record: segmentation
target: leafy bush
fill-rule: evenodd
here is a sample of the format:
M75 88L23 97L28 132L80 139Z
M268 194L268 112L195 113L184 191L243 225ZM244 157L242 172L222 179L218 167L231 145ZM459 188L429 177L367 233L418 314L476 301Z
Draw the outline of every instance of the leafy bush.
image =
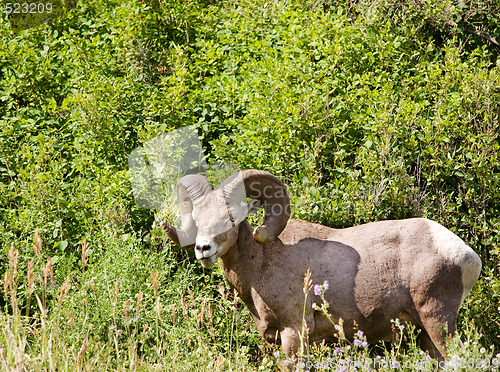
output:
M459 316L460 331L465 334L472 320L485 336L479 339L480 346L499 345L499 171L500 62L495 40L499 40L497 2L415 2L397 3L373 1L325 2L214 2L208 1L133 1L81 2L65 15L25 31L13 32L7 22L0 23L0 246L0 270L5 288L0 300L5 310L2 320L8 365L22 362L36 370L63 364L82 368L96 362L103 368L121 369L132 366L147 368L176 363L180 368L276 368L276 361L256 332L248 312L222 284L221 270L205 272L193 263L190 255L173 249L154 228L154 212L139 208L134 202L127 174L127 155L140 144L164 132L186 125L196 124L209 160L235 163L238 167L264 169L278 175L289 187L293 205L292 216L340 228L382 219L423 216L436 220L455 232L480 254L485 268L479 282L466 300ZM12 256L17 249L18 259L14 278Z

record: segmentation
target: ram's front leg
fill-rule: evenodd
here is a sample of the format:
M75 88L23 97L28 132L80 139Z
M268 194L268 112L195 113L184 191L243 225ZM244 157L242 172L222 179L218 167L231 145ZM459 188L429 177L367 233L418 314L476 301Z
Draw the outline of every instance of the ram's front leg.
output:
M291 358L298 356L301 351L306 349L301 348L301 339L298 329L288 327L283 329L280 333L281 342L282 346L282 350L284 354Z

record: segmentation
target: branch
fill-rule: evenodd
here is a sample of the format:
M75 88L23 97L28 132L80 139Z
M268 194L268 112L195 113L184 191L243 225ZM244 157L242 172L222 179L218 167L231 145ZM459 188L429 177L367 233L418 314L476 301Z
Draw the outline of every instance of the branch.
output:
M482 31L479 31L475 29L467 27L464 27L464 31L471 34L482 38L490 42L498 47L500 47L500 42L498 42L495 38L488 34Z

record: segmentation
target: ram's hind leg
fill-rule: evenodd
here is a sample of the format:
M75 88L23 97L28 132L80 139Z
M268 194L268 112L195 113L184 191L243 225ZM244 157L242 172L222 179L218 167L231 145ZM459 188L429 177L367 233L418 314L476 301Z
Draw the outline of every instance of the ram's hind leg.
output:
M430 317L428 318L422 319L423 327L421 334L419 335L419 339L421 348L429 352L430 356L441 361L446 355L446 340L449 336L453 336L456 331L456 320L445 321L435 318Z

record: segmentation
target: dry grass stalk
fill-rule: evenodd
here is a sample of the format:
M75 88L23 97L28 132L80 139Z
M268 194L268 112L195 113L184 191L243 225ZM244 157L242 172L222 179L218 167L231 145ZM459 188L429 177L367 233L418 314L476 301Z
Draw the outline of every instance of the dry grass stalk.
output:
M155 306L157 314L159 319L161 320L161 315L162 305L161 305L159 297L157 297L156 300L156 306Z
M184 295L181 295L181 302L183 317L186 318L187 318L187 309L184 297Z
M211 336L214 343L216 342L215 337L215 335L213 323L213 314L211 304L209 301L208 306L207 313L209 321L209 332Z
M152 281L154 292L155 297L159 296L158 295L158 280L159 272L156 272L156 273L151 270L150 271L151 281Z
M88 244L86 240L84 239L82 243L81 250L81 254L82 270L84 270L86 265L88 262L87 249L88 251Z
M233 305L234 310L235 309L237 309L238 305L239 295L238 297L238 293L235 288L233 291L234 300Z
M32 296L34 289L34 285L35 279L34 270L33 265L34 267L34 260L29 260L28 263L28 269L27 273L28 287L29 291L28 292L28 296L26 310L26 316L29 316L31 297Z
M30 260L29 262L28 260L28 268L27 277L28 281L29 295L31 296L33 292L35 279L34 270L33 268L34 264L34 260Z
M10 270L6 270L3 282L5 297L8 298L10 290L12 289L13 279L13 278L12 274Z
M225 302L227 299L228 294L225 293L225 288L223 286L219 286L218 289L218 290L222 297Z
M118 299L119 293L119 279L117 278L115 282L115 290L116 300Z
M191 302L194 307L196 306L196 302L195 301L194 296L190 288L190 287L187 288L188 294L189 299L190 297Z
M176 324L176 309L175 305L173 305L172 310L172 316L173 326L177 325Z
M313 284L312 285L311 274L309 267L304 278L304 285L303 290L306 295L309 293L312 288Z
M136 320L140 319L139 318L140 304L142 300L143 296L143 292L139 292L138 299L137 298L136 315Z
M78 370L83 370L84 365L83 363L86 351L88 346L89 340L89 338L88 333L87 333L77 357L76 363L78 367Z
M197 317L197 324L198 328L203 324L203 320L205 311L206 303L206 299L204 299L201 306L201 310Z
M130 334L129 323L129 304L127 299L124 303L124 304L125 322L127 330L127 333Z
M9 265L13 273L14 280L16 278L17 274L17 268L18 264L19 252L18 250L14 248L14 243L12 243L8 255L9 261Z
M70 279L71 278L67 277L66 280L60 289L58 305L59 305L59 309L61 308L62 302L64 298L67 294L71 286L70 283Z
M44 272L44 284L46 288L47 286L48 282L48 278L50 275L50 279L52 283L54 278L53 266L50 258L48 258L47 261L46 265L43 272Z
M41 260L42 245L42 241L39 235L39 231L37 227L35 230L34 237L35 244L34 242L33 247L35 253L39 260Z
M307 303L307 298L309 293L313 286L310 269L308 267L304 278L304 282L303 291L305 295L304 302L302 322L302 327L301 332L299 336L300 340L300 350L298 354L303 355L308 351L306 346L308 343L309 328L305 320L305 314Z

